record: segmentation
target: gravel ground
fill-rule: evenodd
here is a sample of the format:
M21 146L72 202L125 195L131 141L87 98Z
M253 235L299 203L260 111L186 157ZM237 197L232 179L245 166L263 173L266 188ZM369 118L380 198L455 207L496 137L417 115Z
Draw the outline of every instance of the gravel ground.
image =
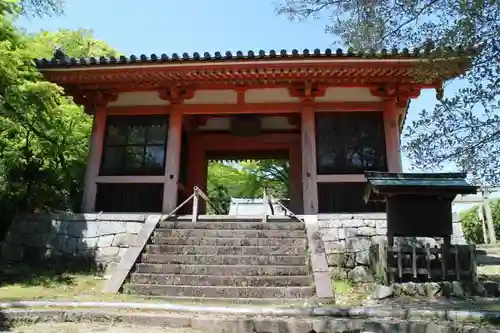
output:
M24 333L26 332L35 333L87 333L85 332L96 333L161 333L204 333L200 331L187 328L176 328L154 327L146 327L126 325L112 325L77 323L43 323L32 325L15 327L9 330L10 333Z

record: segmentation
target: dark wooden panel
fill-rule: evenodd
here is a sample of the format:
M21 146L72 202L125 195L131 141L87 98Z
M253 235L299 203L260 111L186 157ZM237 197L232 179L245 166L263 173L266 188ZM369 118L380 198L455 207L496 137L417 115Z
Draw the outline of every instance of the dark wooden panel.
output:
M439 198L435 196L417 195L401 195L388 198L388 233L395 236L418 237L444 237L452 234L452 199Z
M365 191L366 183L348 182L343 183L318 183L318 207L319 213L351 213L374 212L385 212L385 203L381 202L373 202L365 203L363 198Z
M96 211L111 212L162 212L163 193L164 183L101 183L97 185L97 191L95 209Z
M358 174L367 171L387 171L385 138L383 112L325 112L315 114L316 122L316 144L317 170L318 174Z

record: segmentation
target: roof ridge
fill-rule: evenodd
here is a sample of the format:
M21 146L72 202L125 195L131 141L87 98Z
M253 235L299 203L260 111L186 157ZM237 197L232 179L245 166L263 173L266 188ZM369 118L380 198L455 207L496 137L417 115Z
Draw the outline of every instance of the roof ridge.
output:
M186 52L181 54L177 53L172 53L170 57L165 53L158 55L154 53L149 56L144 54L138 55L132 54L128 56L123 55L106 57L106 56L82 58L69 57L61 49L57 49L52 59L42 58L34 58L35 65L39 68L76 66L113 65L120 65L132 63L152 63L198 61L257 60L282 59L307 58L320 58L337 57L369 59L381 59L420 58L436 56L471 56L476 54L476 48L472 47L466 48L460 45L454 48L452 47L436 47L432 49L424 47L406 48L398 49L398 48L375 50L375 49L355 51L352 47L345 50L341 48L334 50L328 48L323 51L317 47L311 51L307 48L300 51L297 48L290 51L283 49L278 52L272 49L267 52L263 50L255 51L250 50L245 53L242 51L233 52L227 51L223 54L219 51L212 53L204 52L202 56L199 52L195 52L191 55Z

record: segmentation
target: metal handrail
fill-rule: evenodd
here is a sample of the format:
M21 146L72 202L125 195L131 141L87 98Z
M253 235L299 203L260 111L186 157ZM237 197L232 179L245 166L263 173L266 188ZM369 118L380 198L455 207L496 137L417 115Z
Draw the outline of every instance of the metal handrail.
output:
M267 222L266 205L266 201L269 206L271 211L271 215L274 215L274 212L273 201L277 203L285 212L285 216L287 214L292 217L299 221L303 220L300 218L289 209L279 200L275 198L264 188L263 191L263 197L264 211L263 222Z

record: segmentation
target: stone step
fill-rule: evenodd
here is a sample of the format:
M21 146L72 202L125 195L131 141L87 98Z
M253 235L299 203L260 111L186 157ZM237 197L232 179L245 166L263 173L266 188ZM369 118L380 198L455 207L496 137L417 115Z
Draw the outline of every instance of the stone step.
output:
M306 236L305 231L289 230L214 230L192 229L167 229L157 228L154 232L154 237L162 237L203 238L207 237L212 238L305 238Z
M306 246L224 246L180 245L157 245L151 244L146 246L145 253L158 254L195 254L218 255L224 254L229 255L304 255L306 252Z
M251 298L294 298L309 297L313 295L313 289L311 286L305 287L236 287L204 286L169 285L132 284L126 284L124 290L128 294L142 295L163 296L203 297Z
M306 246L306 238L233 238L216 237L192 238L170 237L166 237L152 236L152 243L158 245L192 245L215 246Z
M262 215L241 215L237 216L233 215L199 215L197 221L198 222L249 222L262 223L263 217ZM267 215L267 222L298 222L297 220L288 216L280 215ZM192 215L180 215L173 218L165 221L168 222L172 221L175 222L192 222Z
M217 297L213 298L205 297L193 297L171 296L162 295L162 296L145 295L139 296L137 294L136 298L147 300L152 300L156 302L166 302L175 304L196 305L202 305L204 304L213 306L214 305L227 306L242 305L246 304L254 306L257 305L267 305L293 307L303 307L307 300L307 298L223 298Z
M224 221L202 222L192 222L167 221L159 223L158 227L164 229L203 229L226 230L305 230L305 224L300 222L294 222L290 221L284 222L269 222L265 223L259 222L231 222Z
M302 265L306 265L307 261L305 256L250 256L228 255L181 255L175 254L171 255L161 254L150 254L146 253L142 255L141 263L169 264L181 264L204 265L282 265L287 266Z
M274 286L278 287L283 286L312 286L312 278L309 276L223 276L201 275L180 275L158 274L150 274L132 273L130 281L134 284L149 284L172 285L214 286L237 286L241 287L266 286Z
M309 275L309 267L305 265L303 266L276 266L266 265L262 266L254 265L197 265L175 264L164 264L142 263L136 263L134 273L165 274L196 275L234 276L288 276Z

